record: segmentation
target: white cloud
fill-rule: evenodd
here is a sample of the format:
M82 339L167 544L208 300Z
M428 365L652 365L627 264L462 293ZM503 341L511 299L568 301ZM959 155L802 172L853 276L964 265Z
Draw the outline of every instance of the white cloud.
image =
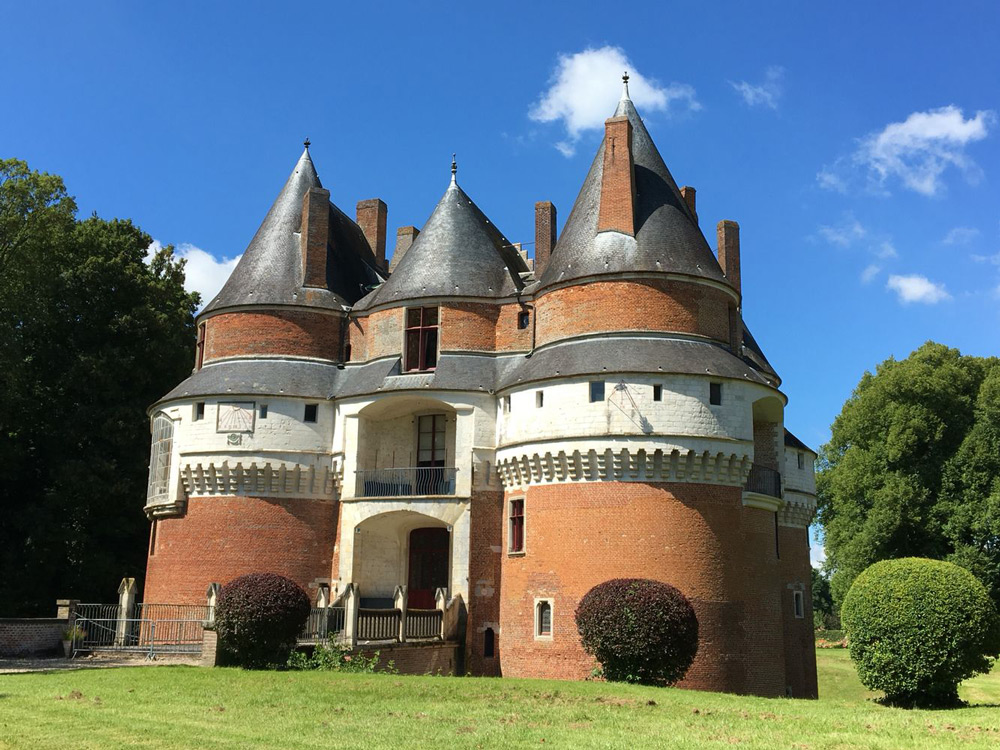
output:
M1000 266L1000 252L990 256L979 255L975 254L971 256L972 260L979 263L987 263Z
M867 284L874 280L874 278L881 272L881 267L875 264L871 264L865 268L860 277L862 283Z
M189 292L196 291L200 293L202 307L211 301L221 289L238 262L241 256L219 259L202 249L188 243L181 243L174 248L175 255L186 260L185 269L185 289ZM147 250L147 262L163 246L158 240L154 240Z
M606 46L600 48L589 48L571 55L560 55L549 86L529 112L529 118L539 122L563 122L568 137L556 144L556 148L567 157L575 153L576 144L584 131L602 128L606 119L611 116L621 93L621 75L628 71L630 97L637 107L647 112L658 111L669 112L677 106L693 111L701 109L692 86L675 82L664 86L639 73L620 47Z
M906 188L928 196L936 195L943 187L940 177L950 165L963 171L968 179L973 180L979 176L979 167L964 152L968 144L984 139L995 119L993 111L980 111L967 120L959 107L951 106L910 114L904 122L889 123L881 132L871 134L862 139L855 155L855 161L868 169L870 176L878 187L882 187L892 178L898 178Z
M814 527L810 548L810 561L813 568L821 569L826 559L825 546L820 531Z
M976 228L962 227L955 227L949 231L942 241L945 245L964 245L970 243L980 235L980 231Z
M764 106L776 110L783 90L782 84L784 69L779 66L772 66L767 69L764 82L758 85L753 85L746 81L729 81L730 85L741 95L745 103L750 106Z
M867 230L856 220L852 214L848 213L838 225L821 225L817 231L829 243L843 247L847 247L866 236Z
M929 281L926 277L918 275L903 276L899 275L891 275L888 280L887 288L896 292L901 302L907 304L915 302L927 304L933 304L952 298L943 285Z
M821 188L831 190L840 193L847 194L847 184L844 179L826 167L816 174L817 182Z
M891 241L887 240L880 243L878 247L872 250L877 258L884 259L897 258L899 254Z

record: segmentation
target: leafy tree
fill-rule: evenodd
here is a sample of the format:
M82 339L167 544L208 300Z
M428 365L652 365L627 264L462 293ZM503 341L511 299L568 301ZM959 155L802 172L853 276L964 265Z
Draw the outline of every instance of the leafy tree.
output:
M146 262L151 238L127 220L75 219L76 205L57 176L32 172L22 160L0 160L0 367L0 466L5 467L0 499L0 614L50 614L57 597L108 599L121 576L143 576L148 525L143 513L150 435L145 409L189 372L197 295L184 292L183 262L167 247Z
M839 628L839 618L835 611L829 578L823 573L815 568L811 568L811 586L814 623L815 628L834 629Z
M991 446L1000 446L996 432L979 426L1000 402L995 396L981 396L982 387L997 377L998 360L963 356L956 350L929 341L903 360L890 359L877 366L875 374L866 372L833 424L831 441L822 449L818 479L819 519L824 531L833 598L839 604L861 570L880 560L911 556L954 559L982 577L988 588L997 591L997 510L989 510L988 476L996 477L996 466L986 454Z

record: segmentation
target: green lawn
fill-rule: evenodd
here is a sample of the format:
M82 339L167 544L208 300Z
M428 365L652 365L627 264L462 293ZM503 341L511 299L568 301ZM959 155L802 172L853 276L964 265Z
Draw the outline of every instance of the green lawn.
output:
M745 748L879 748L1000 747L1000 670L967 683L961 692L973 707L946 711L909 711L882 707L867 700L845 651L820 650L820 701L767 699L597 683L320 673L262 672L186 667L124 668L0 676L0 748L240 747L483 748L508 747L624 748L637 747L699 748L738 745Z

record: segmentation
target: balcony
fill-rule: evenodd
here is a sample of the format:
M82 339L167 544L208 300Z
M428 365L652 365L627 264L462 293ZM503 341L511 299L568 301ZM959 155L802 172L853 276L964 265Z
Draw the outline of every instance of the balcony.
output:
M781 474L777 470L754 463L751 467L744 489L748 492L780 499L782 494Z
M357 470L356 496L366 498L428 496L455 496L457 467L406 467L404 468L392 468Z

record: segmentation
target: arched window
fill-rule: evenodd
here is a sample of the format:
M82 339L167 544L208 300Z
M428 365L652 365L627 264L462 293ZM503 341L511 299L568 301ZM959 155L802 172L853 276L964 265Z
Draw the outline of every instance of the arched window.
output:
M552 634L552 605L550 600L539 600L536 606L535 638L551 638Z
M154 417L152 427L152 438L147 495L147 502L152 503L167 500L170 480L170 468L172 449L173 423L171 419L161 412Z
M484 658L495 658L495 632L492 628L488 628L484 631L483 652Z

